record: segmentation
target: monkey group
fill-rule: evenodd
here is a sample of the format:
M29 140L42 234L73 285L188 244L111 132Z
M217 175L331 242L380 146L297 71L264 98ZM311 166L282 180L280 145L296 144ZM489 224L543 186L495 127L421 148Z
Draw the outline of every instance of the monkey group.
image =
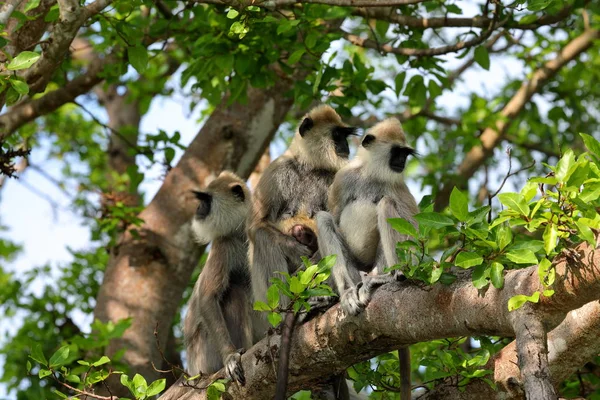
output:
M266 314L253 311L253 301L265 301L270 281L278 270L292 274L302 265L301 256L307 257L315 263L323 257L332 254L338 255L328 282L340 297L341 306L346 313L356 315L368 304L373 288L392 279L402 279L402 274L384 275L384 268L397 264L396 243L407 239L390 228L387 218L404 218L417 225L413 217L418 211L417 203L402 179L407 158L415 153L407 144L401 124L397 119L387 119L370 128L363 137L355 158L350 162L348 139L357 130L346 125L334 109L324 104L311 110L302 120L288 150L266 168L252 195L243 180L230 172L223 172L202 191L194 191L199 205L190 225L196 238L202 244L212 243L207 260L190 298L183 329L189 375L210 374L224 367L228 377L239 384L246 384L240 354L262 338L268 330ZM336 389L335 399L348 399L348 390ZM282 297L279 304L285 308L286 299ZM365 277L361 272L371 273Z

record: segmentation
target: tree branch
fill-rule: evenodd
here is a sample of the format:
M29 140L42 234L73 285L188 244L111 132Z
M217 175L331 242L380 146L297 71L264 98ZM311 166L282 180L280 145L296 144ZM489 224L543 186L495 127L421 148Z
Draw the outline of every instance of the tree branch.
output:
M528 268L506 272L504 289L500 290L490 287L482 293L472 285L470 274L458 272L459 278L452 284L447 286L440 284L428 287L408 282L389 284L378 290L364 312L355 317L345 316L339 306L333 307L324 314L298 327L295 332L291 350L289 386L291 391L322 384L324 377L343 371L351 365L382 353L392 351L403 345L449 337L487 335L514 336L513 314L508 311L507 305L510 298L519 294L529 294L542 289L537 272L537 265ZM576 261L565 253L555 257L554 266L558 278L553 287L555 294L550 298L542 297L539 303L531 306L549 329L558 325L568 312L600 297L600 249L583 242L570 251L578 256ZM276 350L281 338L276 335L264 339L246 352L242 357L243 368L246 372L246 384L243 388L231 384L227 390L234 398L255 399L271 398L276 380L272 368L271 349ZM167 391L164 398L205 399L205 391L177 385ZM211 379L224 376L223 370L200 383L203 388Z
M535 93L565 65L570 61L574 59L591 47L596 39L600 38L600 30L588 30L567 44L561 52L553 59L547 62L540 68L534 72L530 80L524 83L521 87L501 111L498 120L494 126L486 128L480 137L481 145L473 147L467 154L458 168L459 181L467 181L479 169L493 152L493 150L504 138L511 122L515 119ZM446 183L436 196L435 205L437 210L441 210L447 206L450 194L457 181L456 177Z
M346 7L385 7L416 4L422 3L427 0L261 0L255 2L241 3L244 5L252 5L270 9L275 9L293 5L296 4L321 4ZM229 0L194 0L195 3L228 5L236 7L240 7L240 2Z
M395 23L399 25L414 29L456 28L460 27L485 28L489 26L492 20L491 18L483 16L476 16L472 18L421 17L411 16L389 12L389 10L359 8L353 11L353 15ZM509 29L531 30L536 29L542 26L553 24L561 21L567 18L572 12L572 6L567 6L557 13L553 15L545 15L529 24L520 24L516 21L510 21L505 24L505 28Z

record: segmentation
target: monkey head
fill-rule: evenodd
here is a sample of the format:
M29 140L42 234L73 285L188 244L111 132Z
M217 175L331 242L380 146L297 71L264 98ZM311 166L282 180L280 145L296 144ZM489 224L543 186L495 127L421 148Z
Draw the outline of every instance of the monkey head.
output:
M304 118L297 131L290 147L290 151L300 162L308 165L312 168L319 169L319 168L337 171L347 162L349 154L348 136L355 134L355 128L349 127L342 122L341 118L333 108L327 105L321 105L312 109Z
M192 229L198 242L205 244L219 237L228 236L237 232L244 233L245 221L250 208L250 193L244 181L232 172L224 171L210 183L204 191L192 191L199 202L197 209L192 221Z
M357 153L357 162L363 163L369 174L385 181L398 181L403 179L402 174L404 170L408 156L416 154L415 150L407 145L405 135L400 122L395 118L390 118L380 122L367 131L362 140L361 145Z

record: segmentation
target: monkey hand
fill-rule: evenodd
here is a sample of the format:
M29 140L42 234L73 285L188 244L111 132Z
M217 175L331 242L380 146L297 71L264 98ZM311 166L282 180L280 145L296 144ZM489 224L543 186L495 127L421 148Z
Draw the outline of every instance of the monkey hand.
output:
M309 247L301 243L291 236L286 236L285 248L284 250L287 261L290 268L290 272L295 271L302 263L300 259L304 256L310 258L315 252Z
M318 246L317 237L313 230L305 225L299 224L295 224L291 229L291 235L300 243L306 246L314 252L318 251Z
M230 379L237 382L243 386L245 385L245 377L241 362L241 355L243 352L243 350L239 350L229 354L225 359L224 364L227 376Z

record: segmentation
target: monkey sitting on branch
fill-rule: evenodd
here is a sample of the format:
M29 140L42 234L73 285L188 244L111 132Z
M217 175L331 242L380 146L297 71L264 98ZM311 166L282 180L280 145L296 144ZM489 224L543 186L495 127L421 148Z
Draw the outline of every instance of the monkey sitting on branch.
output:
M244 386L245 378L241 363L241 349L246 349L253 345L253 328L252 319L255 314L252 308L252 294L247 254L248 248L245 225L251 202L250 193L244 181L233 173L224 171L208 185L205 191L193 191L200 203L192 221L192 230L198 242L205 244L212 242L207 261L194 288L190 299L183 330L188 364L188 374L193 375L214 373L224 366L228 377Z
M250 249L249 253L254 300L266 301L266 294L272 277L279 271L294 273L302 263L301 257L306 256L317 262L319 255L315 217L318 212L326 209L328 188L331 184L337 171L346 164L349 154L348 136L354 134L355 129L344 124L334 109L326 105L321 105L311 110L305 117L300 125L288 150L265 170L255 190L252 211L248 223L248 234L250 242ZM287 390L288 362L292 330L295 322L294 315L289 313L285 319L279 358L278 379L275 399L285 399ZM285 307L289 302L287 298L280 296L280 306ZM341 380L342 384L335 384L347 393L345 381ZM265 332L268 327L266 317L262 319Z
M356 315L367 305L375 288L393 279L405 279L401 271L395 271L392 276L384 275L384 268L398 264L396 244L409 238L394 230L388 222L388 218L403 218L409 221L416 227L417 223L413 216L419 212L415 199L404 182L403 173L407 158L416 152L407 145L405 135L399 120L392 118L378 123L365 134L355 158L338 172L329 192L329 212L323 211L317 213L318 245L322 255L336 254L337 258L332 270L331 280L337 293L341 295L340 304L347 314ZM410 356L408 348L400 348L399 353L401 376L401 400L410 399ZM377 275L362 278L360 272L371 272L375 268Z

